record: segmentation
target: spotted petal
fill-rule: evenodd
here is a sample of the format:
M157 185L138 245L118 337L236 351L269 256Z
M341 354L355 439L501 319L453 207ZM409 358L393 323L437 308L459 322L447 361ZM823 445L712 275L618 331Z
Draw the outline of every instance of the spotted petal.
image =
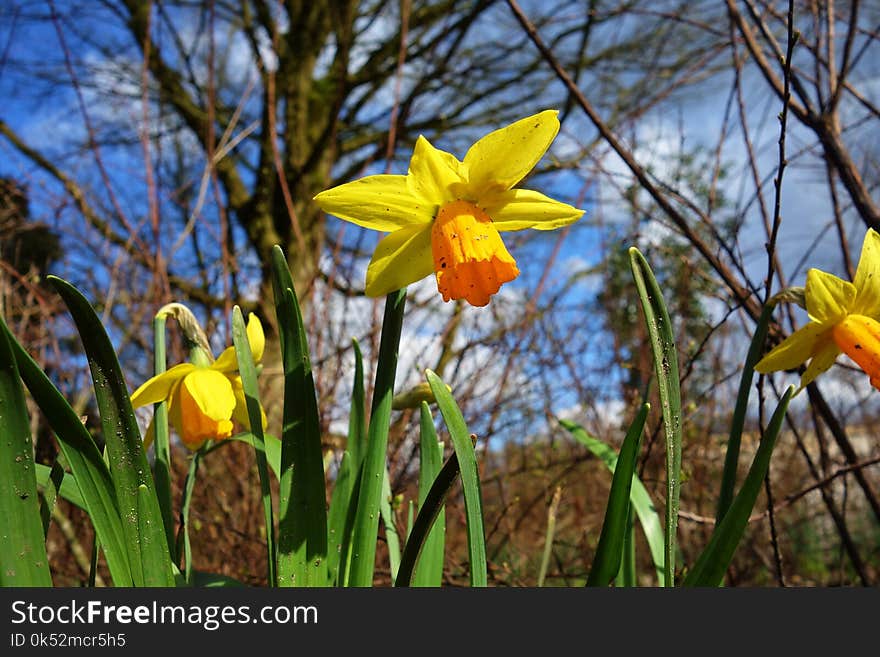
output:
M369 176L331 188L314 196L314 201L326 212L366 228L386 232L390 232L409 225L429 223L433 219L434 205L413 195L407 184L407 176L382 174Z
M864 239L858 266L853 283L857 291L852 313L864 315L880 320L880 234L869 228Z
M562 202L557 201L536 191L521 189L516 189L490 195L487 202L480 205L491 218L497 231L514 231L530 228L538 230L553 230L572 223L583 215L584 211Z
M368 268L366 276L366 295L373 297L380 297L424 278L433 272L433 262L431 246L431 225L410 226L394 232L382 239L378 244Z
M547 110L518 121L486 135L473 144L466 154L463 163L468 166L469 187L473 192L509 189L525 177L543 156L558 132L560 124L555 110Z

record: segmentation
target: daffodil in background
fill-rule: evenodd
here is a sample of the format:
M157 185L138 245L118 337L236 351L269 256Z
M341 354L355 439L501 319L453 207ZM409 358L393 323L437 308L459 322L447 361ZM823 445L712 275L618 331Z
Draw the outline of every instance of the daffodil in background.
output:
M234 425L233 420L248 430L250 425L234 347L228 347L213 363L203 366L192 363L182 363L148 380L132 394L131 401L134 408L167 400L169 419L183 442L190 449L197 450L208 440L217 440L231 437ZM254 361L259 363L265 347L265 338L260 319L251 312L247 326L247 334ZM264 429L266 424L266 417L262 410ZM146 433L152 435L152 424Z
M379 242L366 273L366 295L380 297L434 273L444 301L464 299L474 306L485 306L502 285L516 278L520 271L498 233L526 229L551 230L570 224L582 216L583 211L532 190L513 189L538 163L560 130L556 111L547 110L490 133L472 145L461 162L450 153L437 149L423 136L418 137L406 175L373 175L320 192L314 199L324 211L363 227L390 233Z
M845 353L869 375L871 384L880 390L880 295L880 234L869 228L866 234L854 280L849 282L815 268L808 271L804 295L810 322L788 337L756 364L755 369L761 373L795 368L809 360L809 364L801 378L801 388L805 387L820 374L830 368L841 352Z

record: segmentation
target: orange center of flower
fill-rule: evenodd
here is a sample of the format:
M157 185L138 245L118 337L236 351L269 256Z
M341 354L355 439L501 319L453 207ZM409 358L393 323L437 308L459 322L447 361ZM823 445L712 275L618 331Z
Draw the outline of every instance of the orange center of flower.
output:
M438 288L445 302L451 299L464 299L474 306L486 306L492 294L497 293L501 285L516 278L519 273L515 261L506 248L490 217L473 203L457 200L441 207L432 226L432 250Z
M233 424L230 417L231 413L231 406L229 414L223 409L214 408L215 396L202 393L195 396L189 386L189 377L180 383L179 397L181 425L178 429L182 442L192 449L198 449L205 440L214 439L219 440L232 436ZM221 377L221 374L205 369L201 374ZM233 394L230 387L229 395Z
M834 326L831 332L835 344L854 361L869 375L871 384L880 391L880 323L869 317L860 315L848 315L845 319Z

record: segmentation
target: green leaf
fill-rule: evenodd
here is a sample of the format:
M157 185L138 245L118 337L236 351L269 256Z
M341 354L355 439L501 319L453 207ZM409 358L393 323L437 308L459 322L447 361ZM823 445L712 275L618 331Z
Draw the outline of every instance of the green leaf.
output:
M630 496L630 502L637 515L647 541L657 573L659 586L664 582L664 543L663 528L656 510L648 492L638 477L634 475ZM602 460L612 473L616 470L617 455L613 449L600 440L588 434L585 429L577 424L567 420L559 420L561 425L572 434L575 439L586 447L595 455Z
M341 586L343 583L344 565L347 561L348 547L350 543L350 525L346 534L346 523L353 486L353 475L352 468L353 458L349 452L345 451L342 456L334 484L328 515L328 580L331 585Z
M35 470L40 499L40 512L44 537L48 532L51 516L60 489L63 484L65 472L60 463L56 459L49 471L49 475L41 487L39 475Z
M113 582L117 587L132 586L133 582L116 495L108 468L101 454L80 418L31 357L12 337L5 324L0 319L0 331L10 339L20 374L32 397L43 413L56 436L60 448L75 480L77 492L81 492L81 505L88 513L94 527L97 538L102 547ZM70 485L71 477L66 477L62 484L61 495L73 502L73 492L69 496L64 494Z
M413 571L420 560L420 555L425 545L426 538L431 531L448 494L459 475L459 466L457 454L453 453L441 469L426 495L413 524L401 557L401 562L395 582L395 587L410 587Z
M171 586L174 581L174 575L171 562L168 556L166 539L163 532L157 532L155 527L162 525L161 511L155 501L155 494L150 492L146 485L140 484L137 489L138 499L138 514L139 534L141 538L141 552L143 559L143 569L144 585L150 587L160 587ZM150 545L150 541L160 541L164 549L153 549L157 547Z
M400 560L400 539L391 504L392 496L389 473L386 466L383 476L382 494L380 500L380 512L385 530L386 546L388 551L391 576L393 581L396 577Z
M677 353L671 323L661 290L648 263L638 249L632 246L629 250L632 271L643 310L653 352L655 375L657 379L664 428L666 457L666 519L664 552L665 586L674 586L675 561L680 489L681 453L682 430L681 425L681 404Z
M427 402L422 401L420 407L420 463L418 508L421 513L430 490L442 467L444 446L442 442L438 442L433 417ZM421 587L440 587L442 582L445 546L445 509L441 506L438 510L432 527L424 542L415 572L412 586Z
M256 438L264 445L261 407L257 382L257 375L244 320L240 308L236 305L233 309L232 321L233 339L251 430L250 435ZM254 448L261 488L266 536L267 562L267 582L270 587L277 586L276 569L276 542L270 482L265 449L261 450L257 448L257 441L253 439L252 444Z
M762 356L770 321L775 304L768 304L763 309L758 321L744 364L734 410L731 421L716 514L716 525L720 524L734 497L742 433L745 421L751 387L754 375L754 366Z
M33 448L24 393L11 343L5 331L0 334L0 538L0 587L52 587L52 581L49 569L35 476Z
M617 574L620 567L626 535L629 529L628 524L632 483L634 478L640 440L650 406L646 402L641 407L625 436L615 467L603 524L594 558L587 581L587 586L607 586Z
M487 586L487 563L481 494L478 469L473 443L461 412L446 386L432 370L426 370L426 375L451 438L459 463L465 507L468 543L471 573L471 584L474 588Z
M387 294L379 351L366 450L359 480L351 550L351 562L348 585L359 587L369 587L373 583L380 503L382 492L383 474L386 467L386 454L399 344L405 307L406 289Z
M146 580L143 569L143 563L171 563L163 522L139 523L139 509L149 507L150 518L162 518L150 469L143 450L140 433L131 404L126 383L111 343L102 324L89 303L78 290L67 282L54 276L47 277L65 302L74 320L88 358L109 459L134 584L153 586L174 586L170 568L163 569L164 576L161 581ZM142 495L138 490L143 485L147 491Z
M350 409L347 443L347 449L351 455L353 467L356 471L361 467L366 450L367 433L366 408L364 385L363 360L361 351L357 340L353 339L353 350L355 358L355 369Z
M192 496L197 478L201 458L208 452L207 442L203 448L192 453L184 483L180 514L181 524L178 537L179 543L177 553L182 555L184 564L183 579L187 585L193 585L195 571L193 567L190 537L189 533L190 525L189 521Z
M791 398L796 388L790 385L780 400L763 436L748 473L739 492L734 499L723 519L716 527L707 545L688 574L683 584L692 587L716 587L721 583L743 534L769 468L770 459Z
M280 337L284 375L284 405L283 410L277 577L279 586L325 586L327 582L327 515L322 446L316 396L305 331L291 276L281 248L273 248L273 286Z
M635 528L632 505L631 503L627 514L626 527L626 533L624 541L621 567L615 579L615 587L633 587L637 586L636 558L635 543Z
M153 427L155 456L154 471L157 498L162 515L168 548L171 560L176 562L176 552L174 532L175 525L172 500L171 459L167 403L163 401L154 405ZM166 371L165 316L156 316L153 321L154 343L154 374L158 375Z
M57 493L61 498L82 509L88 513L88 509L85 500L81 493L73 475L68 473L60 482L60 486L57 486ZM51 467L41 464L36 464L36 478L38 489L43 489L51 485L51 480L55 466Z

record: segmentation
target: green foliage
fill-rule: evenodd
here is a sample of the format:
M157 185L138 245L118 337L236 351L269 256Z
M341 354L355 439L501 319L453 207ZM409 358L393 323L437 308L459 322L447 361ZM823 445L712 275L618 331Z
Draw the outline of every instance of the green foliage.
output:
M130 401L111 343L90 305L74 287L59 279L52 279L73 314L91 369L107 452L107 463L82 423L55 387L0 322L0 392L4 404L0 419L0 432L17 438L0 447L0 504L12 542L1 551L5 585L51 586L45 549L45 528L57 496L87 511L115 585L162 586L239 586L240 581L196 569L190 544L190 513L201 461L224 445L239 441L253 446L263 504L268 584L307 586L369 586L373 584L381 515L393 585L439 587L444 576L446 519L444 509L457 482L461 483L470 581L474 587L488 586L488 565L483 497L475 441L448 386L430 369L424 375L454 450L445 463L429 402L420 401L418 514L411 503L406 535L398 536L386 459L398 350L404 316L405 290L387 296L371 411L367 425L363 361L356 343L347 447L333 473L329 509L314 384L302 316L283 254L276 249L274 284L284 378L284 409L281 439L263 431L257 371L240 308L232 312L233 343L251 430L221 441L207 442L192 455L184 486L177 539L171 542L170 450L157 460L155 481L148 465ZM637 518L648 544L658 584L673 585L678 493L681 463L681 404L673 328L658 280L640 252L630 249L630 266L645 317L661 408L666 446L666 521L664 529L649 494L636 472L649 405L643 404L630 425L619 453L577 424L561 419L561 424L611 471L612 479L598 543L584 584L595 586L634 586L639 583L633 522ZM688 568L685 586L718 586L731 562L761 488L793 389L788 390L777 407L744 481L695 563ZM56 433L69 471L32 462L22 381ZM559 492L549 512L539 579L543 585L552 552ZM744 370L740 402L745 405L756 347L752 348ZM741 424L732 428L728 459L737 461ZM271 472L279 485L279 517L274 516ZM164 370L163 340L157 338L156 372ZM167 417L156 415L155 436L167 431ZM755 341L762 341L765 329L759 325ZM164 333L164 322L155 322L156 331Z

